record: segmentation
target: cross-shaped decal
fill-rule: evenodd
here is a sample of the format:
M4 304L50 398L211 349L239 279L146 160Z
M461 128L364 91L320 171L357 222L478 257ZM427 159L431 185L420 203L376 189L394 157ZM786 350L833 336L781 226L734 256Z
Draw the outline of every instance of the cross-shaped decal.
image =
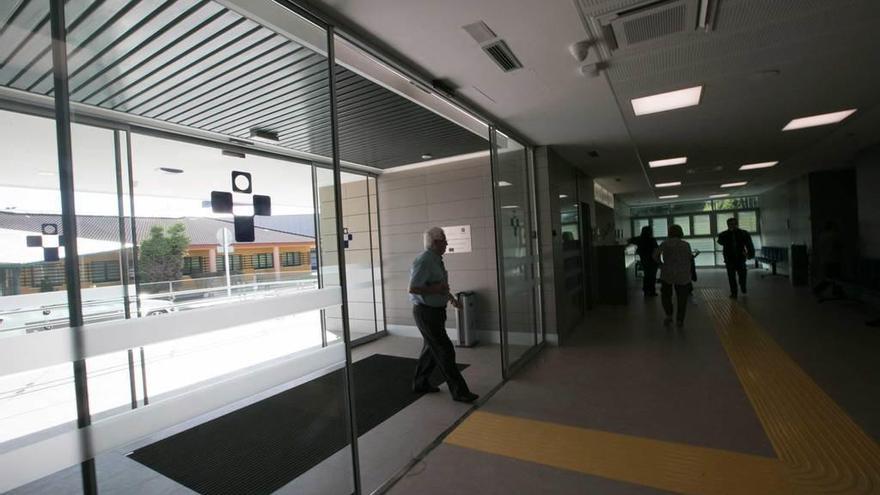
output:
M519 235L519 230L521 226L520 220L518 216L513 216L510 220L510 224L513 228L514 237Z
M268 195L252 195L252 187L251 174L246 172L232 171L232 184L233 192L211 191L211 210L216 213L230 213L234 215L235 237L235 242L253 242L255 238L254 227L254 215L271 216L271 199Z
M59 248L64 242L63 236L58 234L58 228L57 224L51 223L41 225L41 235L27 236L26 241L28 247L42 247L44 254L44 261L57 261L60 259Z
M349 233L349 232L348 228L343 228L343 245L344 249L348 249L349 247L349 242L353 240L353 234Z

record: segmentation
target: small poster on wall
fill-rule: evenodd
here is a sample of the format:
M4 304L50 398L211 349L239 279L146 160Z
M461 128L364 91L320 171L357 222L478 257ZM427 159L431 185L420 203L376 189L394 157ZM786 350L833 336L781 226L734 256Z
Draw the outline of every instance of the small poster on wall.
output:
M472 251L471 236L471 225L464 225L462 226L455 226L441 227L446 236L448 245L447 250L447 254L467 253Z

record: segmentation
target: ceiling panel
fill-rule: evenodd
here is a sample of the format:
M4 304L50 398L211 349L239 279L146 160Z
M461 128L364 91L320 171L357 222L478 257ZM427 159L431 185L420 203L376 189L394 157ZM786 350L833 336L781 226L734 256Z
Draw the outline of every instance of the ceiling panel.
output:
M251 128L277 132L282 146L297 151L327 156L331 153L330 105L326 58L209 0L138 1L110 0L103 2L68 2L69 78L72 101L249 140ZM442 158L488 149L488 142L429 110L342 67L336 67L341 159L381 169L421 161L423 153ZM52 96L51 55L48 44L48 2L28 0L13 8L1 9L0 16L10 20L12 28L0 33L0 84L22 90Z

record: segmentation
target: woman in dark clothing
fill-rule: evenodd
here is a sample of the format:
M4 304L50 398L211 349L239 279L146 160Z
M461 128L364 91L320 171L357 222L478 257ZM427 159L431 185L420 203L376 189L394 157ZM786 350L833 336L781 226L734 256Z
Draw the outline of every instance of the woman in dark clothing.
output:
M643 281L643 292L646 297L656 296L656 276L658 265L654 258L654 254L658 247L658 243L654 237L651 226L643 226L640 236L629 239L628 243L636 246L636 253L639 257L644 274Z

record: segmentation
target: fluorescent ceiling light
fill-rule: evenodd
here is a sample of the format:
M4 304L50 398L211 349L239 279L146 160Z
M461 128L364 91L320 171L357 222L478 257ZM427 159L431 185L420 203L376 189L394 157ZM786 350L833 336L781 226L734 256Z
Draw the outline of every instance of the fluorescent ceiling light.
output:
M782 130L786 131L798 129L825 125L834 124L840 122L856 112L856 109L850 109L841 111L805 117L791 120Z
M736 187L744 186L749 182L743 181L739 182L736 182L721 184L721 188L725 188Z
M741 171L759 169L772 167L778 164L778 161L771 161L767 162L763 162L743 165L738 169Z
M728 193L723 193L721 194L717 194L711 195L708 197L714 199L717 198L721 198L730 196L730 194Z
M501 206L502 209L511 209L520 208L516 205L504 205L506 206Z
M666 195L662 196L659 196L658 199L675 199L679 197L679 195Z
M673 158L657 160L649 161L648 163L650 168L655 168L669 166L684 164L687 162L687 157L676 157L678 158Z
M671 182L661 183L655 184L655 188L662 188L679 186L682 184L681 181L674 181L676 182Z
M280 141L278 133L269 130L263 129L250 129L250 137L255 140L274 144Z
M512 183L503 180L498 182L498 186L501 187L505 187L512 186Z
M678 109L698 105L700 101L702 90L702 85L693 87L659 94L633 99L631 101L634 113L638 116Z
M559 197L561 199L569 198L568 197L568 195L564 194L560 194Z

